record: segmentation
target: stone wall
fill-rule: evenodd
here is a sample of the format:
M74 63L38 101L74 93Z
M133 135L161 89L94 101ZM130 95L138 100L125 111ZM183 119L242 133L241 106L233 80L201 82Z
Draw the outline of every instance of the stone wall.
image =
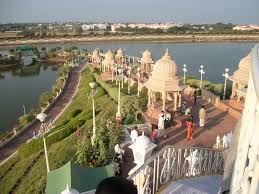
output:
M232 181L230 191L230 193L235 194L259 194L259 140L258 142L259 132L259 89L258 85L259 81L258 77L259 71L259 54L258 52L259 48L259 44L252 50L252 61L251 68L248 85L246 101L245 102L245 107L243 111L241 124L240 129L240 133L237 146L237 153L234 166L232 177Z

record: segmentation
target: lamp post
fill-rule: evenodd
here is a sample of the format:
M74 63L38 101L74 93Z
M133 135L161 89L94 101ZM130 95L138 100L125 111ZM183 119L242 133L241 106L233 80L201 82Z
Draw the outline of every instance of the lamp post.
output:
M183 66L183 69L182 69L184 73L184 83L186 83L186 74L187 70L186 65L185 63Z
M42 133L43 138L44 148L46 163L47 173L49 173L50 172L49 163L47 149L45 137L45 132L50 126L48 126L45 122L47 115L44 113L43 112L39 113L36 117L41 123L40 130L41 135ZM51 123L49 124L51 125Z
M202 88L203 74L205 74L205 72L203 68L205 67L202 65L201 64L199 71L201 75L200 82L200 88Z
M121 121L122 117L120 109L121 109L120 105L121 107L121 101L120 103L121 99L121 95L120 88L121 90L120 86L121 88L120 83L121 79L121 75L123 72L123 70L119 68L118 71L118 81L119 85L118 92L118 103L116 116L116 120Z
M128 78L128 94L130 94L130 90L131 78L131 68L129 65L128 68L127 72Z
M230 69L226 68L224 73L222 74L225 79L224 88L223 100L225 100L226 90L226 86L227 80L229 76L228 72L229 70Z
M140 70L141 70L138 66L137 70L138 84L138 90L137 94L139 97L140 93Z
M118 82L118 68L116 64L115 70L116 84L117 86Z
M124 69L122 65L120 67L121 71L122 69L121 78L121 88L124 88Z
M96 129L95 114L95 103L94 98L97 92L96 85L96 83L95 82L91 82L92 83L89 83L90 88L91 86L91 93L90 91L89 95L92 100L93 116L93 134L91 138L91 142L93 146L94 145L96 137Z

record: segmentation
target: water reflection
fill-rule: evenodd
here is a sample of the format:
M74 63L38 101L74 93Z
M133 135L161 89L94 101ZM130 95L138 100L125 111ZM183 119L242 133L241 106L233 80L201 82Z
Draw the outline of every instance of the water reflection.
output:
M10 67L2 67L0 70L0 79L4 79L6 77L2 74L5 73L10 73L12 76L17 77L22 77L37 76L40 74L41 70L41 69L45 71L46 70L51 69L51 71L57 71L58 69L57 65L52 65L45 63L34 63L34 64L26 66L22 65L14 65Z

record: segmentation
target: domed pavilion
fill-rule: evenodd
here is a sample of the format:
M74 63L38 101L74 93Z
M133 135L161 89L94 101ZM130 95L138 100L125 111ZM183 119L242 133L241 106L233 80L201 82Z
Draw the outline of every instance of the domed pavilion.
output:
M123 49L119 48L116 55L115 54L115 59L118 64L124 64L125 60L125 55Z
M149 79L146 83L146 87L148 88L148 115L154 118L158 118L159 114L162 110L170 112L171 111L176 111L177 107L181 107L181 92L185 87L180 80L181 79L177 76L178 70L176 62L172 59L167 49L163 57L154 64L153 70ZM156 96L157 91L161 94L162 98L162 105L160 100L157 103ZM173 102L167 102L173 99Z
M233 98L237 97L237 101L241 101L240 100L242 97L245 98L247 89L248 81L250 70L251 58L251 54L248 54L248 55L240 60L238 69L228 78L233 82L232 87L232 93L231 98Z
M93 52L91 57L93 66L95 66L99 67L99 66L101 63L101 58L100 54L99 49L95 49Z
M153 62L152 58L152 54L149 49L146 49L143 53L143 55L140 61L141 65L141 69L142 73L144 73L149 74L152 70L152 66Z
M109 50L105 55L104 59L102 63L102 71L105 72L110 71L112 68L114 64L114 55L111 51L110 48Z
M102 79L107 81L108 80L113 80L113 74L115 63L114 59L114 55L111 51L110 49L105 55L104 60L102 62L102 71L101 75Z

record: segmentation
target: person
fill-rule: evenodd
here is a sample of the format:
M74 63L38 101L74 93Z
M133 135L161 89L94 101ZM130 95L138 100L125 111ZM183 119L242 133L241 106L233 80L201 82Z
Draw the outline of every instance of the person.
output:
M203 104L201 108L199 111L199 117L200 123L199 121L200 127L204 127L205 123L206 112Z
M136 125L134 128L134 129L131 130L130 139L131 137L132 143L136 143L135 142L138 136L137 127Z
M137 189L133 183L132 182L125 178L119 177L113 176L115 177L109 177L101 181L98 185L96 189L95 194L138 194Z
M165 133L165 115L164 111L161 111L160 116L159 114L158 124L158 128L159 136L163 136L162 135L166 138L167 137Z
M194 124L192 120L191 119L188 123L187 132L187 140L192 140L193 138L193 134Z
M186 102L183 102L181 106L181 113L184 114L185 114L186 106Z
M195 105L197 100L197 91L195 89L194 94L194 101L193 105Z
M171 114L170 113L166 113L165 116L165 128L168 128L170 126Z
M116 144L114 148L115 154L116 154L118 155L118 159L119 157L122 161L123 157L123 156L125 152L125 151L126 150L122 149L120 144Z
M157 143L158 130L154 128L153 127L151 134L150 133L150 138L151 142L156 143Z
M185 111L185 116L188 116L191 112L192 107L190 105Z
M193 122L193 114L192 116L189 112L187 116L186 119L187 117L186 121L186 125L188 128L189 122Z

